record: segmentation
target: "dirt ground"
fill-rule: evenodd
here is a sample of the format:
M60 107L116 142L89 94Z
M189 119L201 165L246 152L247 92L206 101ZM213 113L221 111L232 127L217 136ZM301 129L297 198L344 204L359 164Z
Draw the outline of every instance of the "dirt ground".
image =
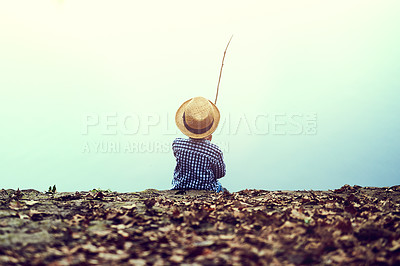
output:
M0 265L166 265L227 265L299 265L303 264L338 265L400 265L400 186L379 188L371 188L346 185L339 189L326 191L280 191L246 190L233 193L217 193L202 191L160 191L152 189L133 193L123 193L100 191L65 193L45 193L34 190L0 190Z

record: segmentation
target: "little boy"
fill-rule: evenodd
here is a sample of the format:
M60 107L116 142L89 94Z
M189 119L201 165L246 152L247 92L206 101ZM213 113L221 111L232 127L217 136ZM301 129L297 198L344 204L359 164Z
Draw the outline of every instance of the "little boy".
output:
M226 191L217 180L223 177L226 172L222 152L217 145L211 143L212 134L217 128L220 118L220 114L218 108L210 101L202 97L195 97L183 103L178 110L175 118L176 124L183 134L189 137L190 139L178 138L173 141L172 148L177 161L172 182L173 189L192 189L216 191L217 192Z

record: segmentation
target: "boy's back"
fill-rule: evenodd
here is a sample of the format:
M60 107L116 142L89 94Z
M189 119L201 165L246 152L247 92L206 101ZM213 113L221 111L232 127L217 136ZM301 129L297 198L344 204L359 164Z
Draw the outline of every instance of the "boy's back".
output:
M208 140L202 139L192 139L176 138L172 145L173 152L176 159L177 164L175 168L173 182L172 180L173 189L198 189L218 191L218 185L217 180L225 175L225 165L223 159L223 154L217 145L213 144Z

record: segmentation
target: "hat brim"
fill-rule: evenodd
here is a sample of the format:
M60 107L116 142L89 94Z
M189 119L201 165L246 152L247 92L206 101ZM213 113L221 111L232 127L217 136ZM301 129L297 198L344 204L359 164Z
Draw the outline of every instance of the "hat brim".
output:
M183 119L183 114L185 110L187 105L192 99L188 99L190 100L185 101L179 108L176 113L175 120L177 126L182 133L191 138L200 139L204 138L210 135L215 131L218 126L220 119L220 113L216 105L209 101L211 103L212 107L212 114L213 120L214 118L213 124L210 129L205 132L201 134L196 134L190 131L185 127Z

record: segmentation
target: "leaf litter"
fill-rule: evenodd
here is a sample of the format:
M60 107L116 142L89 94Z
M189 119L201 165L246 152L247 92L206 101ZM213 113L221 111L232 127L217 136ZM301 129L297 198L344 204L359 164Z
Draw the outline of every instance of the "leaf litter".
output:
M203 265L219 265L223 264L240 265L299 265L310 264L323 265L338 264L355 265L364 264L395 265L400 263L400 186L385 188L372 188L346 185L339 189L326 191L284 191L244 190L233 193L216 193L204 191L160 191L152 189L133 193L119 193L108 191L96 191L69 193L43 193L33 190L0 190L0 265L32 264L37 265L77 265L81 264L96 265L176 265L180 264Z

